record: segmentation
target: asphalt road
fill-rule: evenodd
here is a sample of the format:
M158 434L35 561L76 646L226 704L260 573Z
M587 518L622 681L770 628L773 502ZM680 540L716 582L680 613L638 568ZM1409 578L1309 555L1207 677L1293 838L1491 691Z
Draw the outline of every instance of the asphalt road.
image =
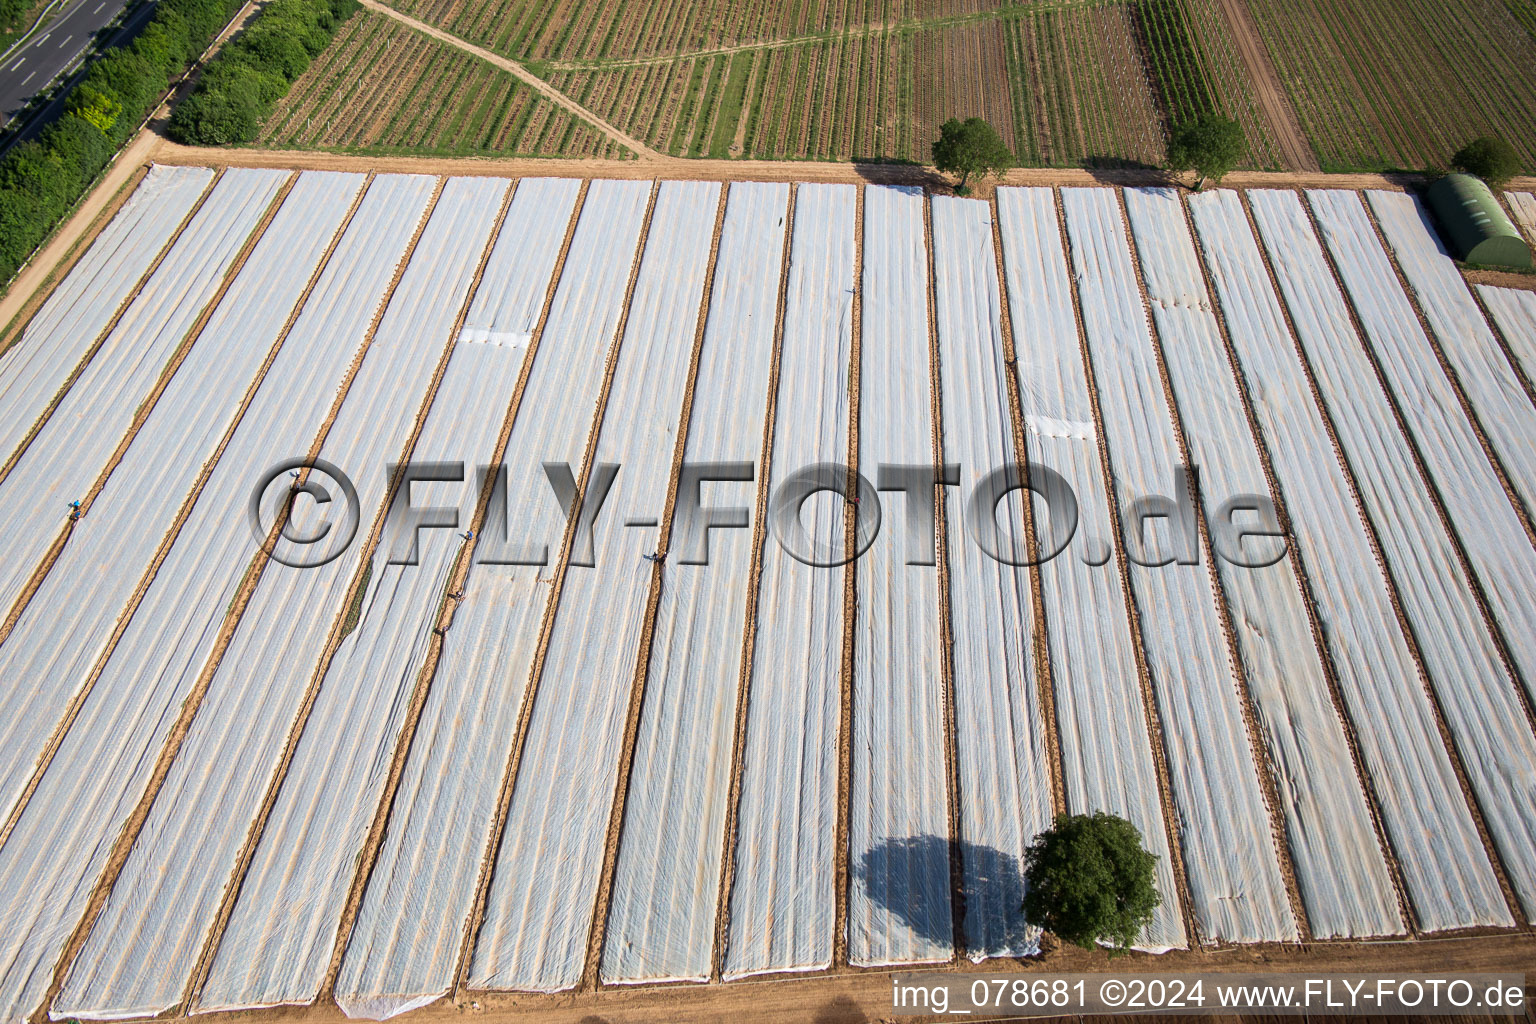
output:
M0 119L8 123L34 94L45 87L63 70L72 64L91 43L96 33L115 19L126 4L126 0L65 0L62 10L23 46L0 63Z

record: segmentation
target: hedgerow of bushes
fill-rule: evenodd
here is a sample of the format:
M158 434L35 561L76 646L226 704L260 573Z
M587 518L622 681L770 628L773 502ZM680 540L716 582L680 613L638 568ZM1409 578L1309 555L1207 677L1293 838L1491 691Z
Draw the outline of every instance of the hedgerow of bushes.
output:
M244 0L159 0L155 14L140 35L125 47L107 53L91 67L69 94L65 113L32 140L17 146L0 161L0 281L9 281L22 264L84 192L170 86L208 45L241 5Z
M177 106L169 126L169 135L177 141L193 145L229 145L253 141L270 110L308 66L311 60L327 47L336 29L358 8L357 0L272 0L249 30L224 46L205 71L194 93Z

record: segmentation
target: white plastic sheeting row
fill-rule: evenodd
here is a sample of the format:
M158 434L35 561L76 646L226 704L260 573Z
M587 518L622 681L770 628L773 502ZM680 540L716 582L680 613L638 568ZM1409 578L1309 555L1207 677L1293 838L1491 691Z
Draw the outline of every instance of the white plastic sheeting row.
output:
M252 483L281 453L307 451L431 192L431 179L381 178L375 180L176 538L0 854L0 905L3 909L6 972L0 978L0 1018L11 1020L39 1003L52 976L53 964L83 911L119 832L147 785L158 754L209 653L254 548L243 518Z
M57 1015L97 1018L159 1012L180 1003L280 759L358 564L344 553L322 567L305 569L269 562L220 661L197 716L87 942L72 965L53 1010ZM373 523L388 489L388 464L399 460L488 238L506 182L489 179L453 179L447 182L319 455L349 474L356 488L363 523Z
M937 568L921 547L934 544L931 525L921 536L909 537L903 524L909 498L890 495L880 538L855 564L852 777L850 831L849 960L858 965L946 961L953 951L946 761L944 666ZM877 482L880 465L931 466L934 458L928 313L928 256L924 233L924 198L921 190L867 187L864 192L859 465L862 476Z
M1269 629L1287 646L1262 660L1247 654L1250 688L1272 757L1275 784L1287 814L1287 837L1312 936L1320 938L1401 935L1404 927L1393 886L1340 719L1329 696L1322 666L1305 658L1312 646L1294 575L1299 564L1308 570L1323 636L1347 701L1358 707L1363 675L1412 680L1415 669L1400 636L1344 473L1334 457L1326 427L1314 402L1280 304L1236 191L1217 191L1190 198L1190 208L1243 380L1281 492L1290 499L1292 549L1284 561L1271 568L1252 570L1223 566L1243 650L1264 642ZM1194 447L1204 449L1207 433L1237 429L1244 416L1230 376L1216 363L1206 371L1175 343L1163 347ZM1208 482L1228 476L1227 459L1245 470L1245 486L1264 494L1249 446L1231 445L1217 457L1199 456ZM1280 658L1292 662L1291 672L1260 672ZM1377 778L1376 787L1398 799L1392 778ZM1212 495L1239 493L1217 484ZM1206 350L1202 357L1219 361L1222 353Z
M1536 245L1536 196L1529 193L1518 193L1506 192L1505 197L1513 213L1516 222L1524 232L1528 240Z
M445 995L454 983L519 714L548 599L552 566L477 564L485 551L478 551L417 728L391 820L350 938L336 987L337 1001L350 1016L386 1017ZM558 558L566 521L544 478L541 461L561 461L579 468L603 382L606 357L616 329L650 189L642 182L593 182L586 197L505 452L506 505L499 515L493 505L477 545L542 545L550 559ZM533 282L553 269L577 198L576 182L539 182L536 207L511 211L466 324L495 335L533 334L545 296Z
M997 196L1022 414L1028 429L1026 444L1029 463L1058 473L1076 495L1079 522L1072 544L1040 567L1067 808L1073 813L1109 812L1123 816L1140 829L1146 849L1158 858L1156 884L1163 899L1138 944L1149 949L1166 949L1187 944L1179 895L1171 862L1126 603L1110 548L1114 519L1108 496L1055 198L1053 190L1001 188ZM1044 555L1062 521L1037 499L1032 505ZM955 401L945 400L946 416L955 415Z
M14 452L69 378L206 190L215 173L209 168L152 166L142 182L0 360L0 464Z
M1314 591L1326 622L1360 622L1358 629L1330 628L1341 687L1351 704L1361 749L1380 796L1380 806L1419 926L1429 931L1508 922L1507 909L1446 751L1416 664L1399 630L1389 628L1397 614L1366 561L1367 541L1339 511L1318 527L1312 543L1335 555L1315 560L1319 581ZM1404 443L1300 199L1294 192L1264 190L1249 193L1255 218L1344 458L1399 586L1417 586L1418 576L1454 573L1455 558L1436 523ZM1419 647L1434 666L1443 663L1450 633L1467 630L1466 610L1456 611L1448 603L1435 614L1440 621L1416 622ZM1312 521L1305 487L1296 487L1291 510L1298 529ZM1478 628L1466 647L1487 644ZM1296 454L1319 450L1316 436ZM1459 599L1455 587L1443 599ZM1269 363L1280 373L1285 362Z
M843 634L844 571L803 564L771 539L765 542L748 700L745 748L724 976L735 977L770 971L814 970L830 965L833 944L838 732ZM801 185L797 191L769 485L771 489L806 466L847 461L853 294L858 282L855 273L856 189L852 185ZM843 553L844 501L824 492L804 503L800 522L813 545L835 558Z
M1298 884L1308 915L1321 918L1316 936L1375 934L1391 929L1392 892L1340 723L1330 699L1324 667L1313 638L1293 562L1279 541L1257 539L1211 552L1230 608L1236 650L1269 760ZM1241 524L1245 512L1229 518L1223 504L1244 495L1273 500L1177 190L1129 190L1124 195L1171 388L1194 464L1200 466L1203 509L1213 534ZM1239 323L1250 320L1248 283L1229 298ZM1340 882L1377 882L1371 888L1340 891Z
M68 502L85 499L174 354L212 297L252 231L257 227L289 173L266 170L232 170L225 173L180 237L0 486L0 608L10 609L49 547L67 523ZM19 741L14 729L26 720L14 714L15 702L32 696L27 690L9 690L0 706L4 766L31 745Z
M630 518L661 517L666 503L721 188L715 183L667 182L660 185L593 461L620 467L595 530L594 566L570 565L565 574L487 899L486 914L471 962L470 983L475 987L549 991L575 987L583 971L629 707L655 565L643 556L657 551L657 532L623 525Z
M998 562L965 527L963 511L983 480L996 470L1017 463L1003 349L1001 297L989 204L941 196L931 201L944 463L959 465L959 489L947 492L946 520L954 660L954 706L965 945L972 959L1037 953L1039 932L1024 919L1022 870L1025 848L1051 824L1052 794L1034 652L1035 619L1029 569ZM926 757L936 766L943 761L936 749Z
M87 516L79 522L0 652L0 679L35 681L30 702L14 709L19 747L0 774L0 806L8 812L24 789L55 728L111 640L121 614L151 564L177 512L238 415L242 403L363 182L362 175L305 175L295 186L132 441Z
M707 981L711 969L722 857L752 552L749 531L713 530L708 534L707 564L683 564L682 537L675 531L657 612L644 699L606 929L601 977L609 983L673 980ZM739 183L730 186L685 448L685 463L750 462L753 482L702 484L699 505L750 508L762 473L761 454L772 362L789 187L781 184Z
M1445 510L1501 626L1517 665L1536 666L1536 596L1529 583L1536 578L1536 555L1500 483L1371 227L1363 204L1354 192L1322 191L1309 193L1321 231L1365 330L1369 344L1430 479L1422 481L1413 473L1406 446L1402 450L1403 477L1376 492L1375 516L1388 563L1396 567L1405 612L1416 629L1428 674L1515 892L1530 914L1536 914L1536 813L1536 736L1529 727L1515 681L1508 674L1424 484L1434 487L1445 500ZM1508 910L1490 906L1494 920L1507 921ZM1378 444L1403 437L1378 431Z
M1168 770L1180 820L1179 834L1194 914L1204 939L1226 941L1284 940L1296 933L1244 722L1233 670L1207 566L1197 550L1198 565L1175 562L1158 567L1133 566L1129 574L1138 602L1148 670L1161 715ZM1085 326L1121 509L1129 509L1141 497L1167 493L1174 485L1182 461L1114 191L1099 189L1066 189L1063 196ZM1165 542L1155 557L1174 553L1178 542L1167 539L1179 528L1166 518L1160 525ZM1126 523L1127 544L1134 544L1141 524Z
M1478 291L1491 314L1510 351L1529 380L1536 380L1536 292L1487 286L1479 286Z
M1440 243L1427 210L1413 195L1371 190L1367 199L1450 369L1456 375L1476 418L1527 512L1536 516L1536 406L1525 392L1456 265Z
M210 1010L311 1002L324 984L346 899L387 778L400 732L428 651L451 573L465 542L455 528L435 527L415 532L415 564L390 564L410 541L393 545L389 528L372 556L372 569L356 629L345 637L331 661L230 916L196 1007ZM454 350L411 460L418 463L464 462L464 480L412 483L409 500L418 509L454 509L458 525L470 523L478 498L473 467L490 463L522 363L525 348L462 340ZM391 513L404 523L404 510Z

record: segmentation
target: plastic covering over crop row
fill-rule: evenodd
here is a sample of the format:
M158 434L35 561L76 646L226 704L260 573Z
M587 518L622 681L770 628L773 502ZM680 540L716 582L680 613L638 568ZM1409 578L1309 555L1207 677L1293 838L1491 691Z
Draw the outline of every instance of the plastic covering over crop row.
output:
M749 531L709 530L706 564L684 563L688 541L676 523L660 600L613 887L602 966L604 981L707 980L711 969L723 845L752 553ZM753 465L752 482L701 484L700 506L749 508L762 473L761 450L768 403L789 189L787 185L738 183L730 187L686 441L685 465L743 461Z
M1206 564L1175 515L1157 522L1125 523L1126 544L1135 546L1140 531L1157 532L1163 541L1128 573L1138 602L1148 670L1161 715L1170 778L1181 821L1180 836L1194 913L1204 939L1231 941L1281 940L1296 935L1277 861L1270 825L1241 712L1231 659ZM1114 191L1067 188L1063 196L1085 326L1120 504L1130 516L1138 499L1178 491L1181 458ZM1163 333L1170 331L1169 297L1151 305Z
M1420 927L1437 930L1509 921L1506 907L1454 773L1409 644L1391 625L1398 615L1367 565L1367 542L1340 513L1311 542L1335 556L1317 558L1317 592L1325 622L1360 621L1359 631L1330 628L1341 687L1351 704L1362 751L1381 798L1382 812ZM1294 322L1301 351L1308 364L1354 483L1398 587L1430 586L1455 570L1455 559L1431 510L1411 458L1299 196L1291 191L1250 192L1254 216ZM1488 666L1487 641L1469 601L1459 597L1460 609L1444 603L1419 633L1417 646L1435 673L1449 659L1455 637L1471 630L1470 640L1453 646L1474 648ZM1299 487L1293 515L1299 528L1311 520ZM1296 444L1298 460L1319 449Z
M1312 638L1298 633L1294 615L1306 615L1294 590L1299 566L1307 568L1324 638L1348 701L1361 691L1363 676L1412 678L1415 669L1401 639L1347 481L1312 395L1281 307L1236 191L1218 191L1190 199L1191 211L1239 368L1239 377L1271 459L1279 490L1289 498L1292 549L1280 564L1256 571L1252 588L1243 578L1251 571L1228 567L1230 593L1249 602L1244 613L1263 625L1282 614L1292 649L1274 654L1298 662L1296 676L1249 677L1256 708L1272 753L1276 787L1287 810L1287 836L1312 934L1317 938L1400 934L1405 926L1341 721L1333 708L1320 667L1303 660ZM1244 413L1232 404L1232 383L1213 365L1200 383L1222 396L1228 428L1235 430ZM1184 355L1164 346L1178 392L1194 369ZM1198 422L1187 402L1181 402L1196 446L1218 422ZM1395 791L1394 778L1377 778L1377 790ZM1240 451L1255 486L1251 457ZM1204 458L1205 473L1224 472ZM1243 636L1255 628L1246 622L1239 627Z
M207 695L90 937L73 964L53 1011L62 1016L99 1017L161 1011L178 1004L211 930L255 816L264 799L357 567L359 542L349 552L316 569L269 562L210 681ZM456 178L446 185L319 455L353 479L364 523L374 522L388 490L388 464L400 458L490 232L504 181Z
M1536 380L1536 292L1479 285L1479 293L1492 315L1512 354L1529 380Z
M1405 611L1416 629L1430 680L1514 889L1531 915L1536 910L1536 792L1536 738L1525 719L1515 681L1504 666L1425 483L1445 499L1445 513L1501 625L1517 666L1536 667L1536 554L1383 251L1370 228L1365 207L1353 192L1319 191L1309 195L1320 229L1355 307L1379 371L1403 417L1411 443L1430 477L1424 483L1412 478L1406 445L1402 451L1402 478L1373 491L1379 509L1373 509L1388 563L1395 566ZM1491 923L1509 920L1501 898L1487 910ZM1377 443L1402 438L1382 421ZM1357 408L1366 405L1365 396L1352 393L1350 400Z
M1078 519L1075 534L1058 542L1066 527L1067 509L1034 499L1034 519L1039 540L1047 637L1060 740L1066 805L1072 813L1106 812L1121 815L1140 828L1146 848L1158 858L1156 884L1163 898L1138 945L1161 950L1186 944L1183 913L1171 861L1138 674L1136 649L1110 541L1115 530L1073 300L1073 286L1058 220L1055 193L1048 189L999 189L997 198L1023 419L1029 463L1057 473L1075 495ZM945 402L947 415L954 415L954 399Z
M152 166L142 182L0 360L0 463L12 454L105 329L120 306L138 284L206 190L215 173L209 168Z
M665 511L721 187L712 183L666 182L659 188L595 451L594 467L619 466L606 500L608 528L596 530L593 565L572 564L566 572L521 755L487 901L486 917L471 961L470 982L478 987L554 990L574 987L583 972L628 711L656 564L644 557L657 553L656 527L613 528L632 519L661 519ZM585 501L595 501L590 480Z

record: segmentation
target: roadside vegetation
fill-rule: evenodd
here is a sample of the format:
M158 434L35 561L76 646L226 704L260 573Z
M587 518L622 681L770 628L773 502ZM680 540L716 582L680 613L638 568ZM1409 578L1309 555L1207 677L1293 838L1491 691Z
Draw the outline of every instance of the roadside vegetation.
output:
M0 162L0 281L9 281L24 262L82 196L116 152L163 97L167 89L207 47L242 4L242 0L160 0L155 13L142 33L127 46L110 52L94 63L70 94L66 113L32 140L13 148Z
M358 10L357 0L270 0L253 25L222 48L204 72L195 91L178 105L168 128L172 139L191 145L227 145L253 141L277 102L288 92L290 86L329 45L338 27Z

